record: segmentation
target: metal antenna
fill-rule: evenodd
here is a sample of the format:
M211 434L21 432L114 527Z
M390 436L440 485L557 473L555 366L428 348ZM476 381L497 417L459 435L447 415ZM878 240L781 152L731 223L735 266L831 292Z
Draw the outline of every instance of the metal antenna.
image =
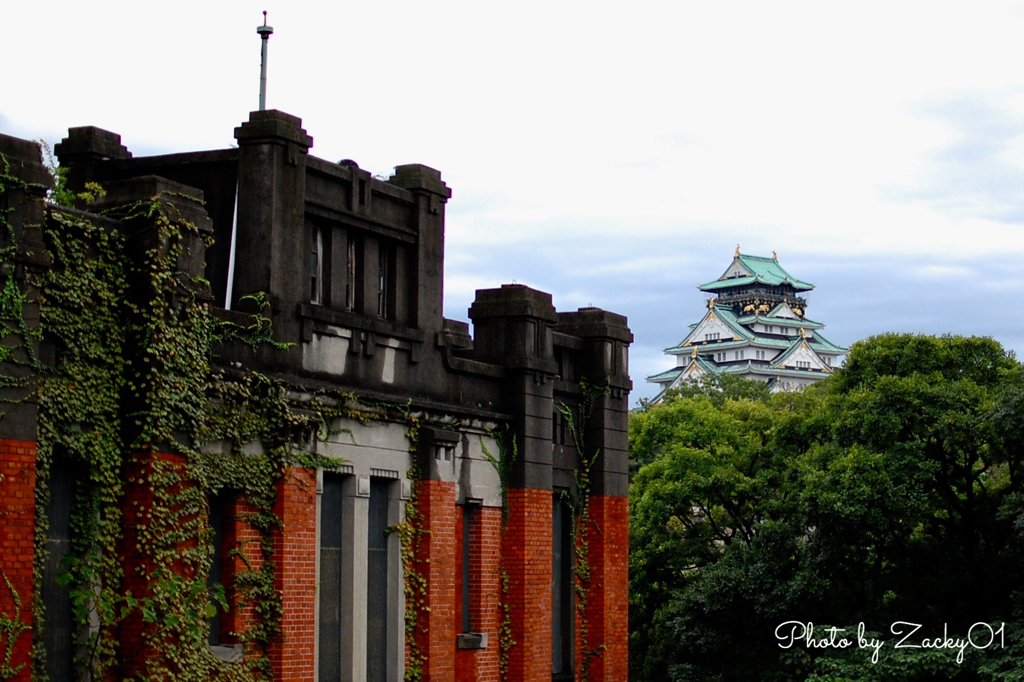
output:
M262 42L261 55L261 71L260 80L259 111L265 110L266 98L266 76L267 58L268 40L274 29L266 24L267 12L263 10L264 20L263 26L257 26L257 32L261 37Z

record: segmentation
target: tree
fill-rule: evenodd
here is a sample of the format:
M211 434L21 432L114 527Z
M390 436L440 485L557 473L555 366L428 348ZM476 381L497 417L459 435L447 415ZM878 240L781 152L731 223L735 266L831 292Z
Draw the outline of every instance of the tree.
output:
M773 630L784 621L855 624L862 621L891 637L888 624L903 619L923 624L922 630L966 632L974 622L1021 619L1020 567L1024 565L1024 495L1020 489L1024 432L1024 369L992 339L884 335L853 345L845 369L799 394L716 400L696 393L679 397L634 416L630 431L631 454L643 463L631 485L631 663L634 680L854 679L1012 679L1023 673L1006 651L974 653L964 665L931 651L917 657L890 648L881 668L863 657L863 651L780 649Z

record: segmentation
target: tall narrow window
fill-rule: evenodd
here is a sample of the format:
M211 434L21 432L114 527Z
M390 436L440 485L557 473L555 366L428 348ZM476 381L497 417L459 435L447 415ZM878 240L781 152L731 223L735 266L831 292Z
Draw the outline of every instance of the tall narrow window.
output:
M58 578L63 560L71 551L71 520L76 474L76 469L66 456L57 453L51 465L50 480L50 495L46 510L49 523L46 544L48 554L43 577L43 600L46 611L46 618L43 639L46 651L46 672L52 682L70 682L73 678L73 636L74 624L69 584L60 585ZM31 606L23 604L23 609Z
M573 611L572 538L572 513L564 492L555 489L553 496L552 538L552 672L556 675L571 675L573 668L573 627L574 615Z
M378 316L383 319L389 319L392 313L389 299L390 297L389 284L390 274L390 254L391 250L387 244L382 241L378 246Z
M462 596L462 627L461 632L466 633L473 632L472 627L471 610L472 606L471 599L471 579L472 531L473 520L476 515L477 505L467 503L463 506L462 521L462 588L461 592Z
M318 682L331 682L341 678L341 570L342 548L342 490L343 478L338 474L324 473L323 490L321 497L319 550L320 554L318 652Z
M310 284L311 288L310 301L315 304L322 304L323 298L323 233L320 227L313 227L312 240L310 256Z
M212 590L219 586L223 587L225 580L223 566L227 553L225 549L225 518L230 507L233 502L233 495L227 492L222 492L209 498L209 524L213 533L213 554L207 584L208 589ZM218 646L222 644L221 637L221 623L224 610L222 605L215 601L214 605L216 609L215 615L209 620L210 630L208 640L209 646Z
M350 232L347 236L346 255L346 278L345 309L354 311L356 298L356 241L354 236Z
M385 682L387 674L387 661L389 620L388 615L388 570L389 558L387 529L388 525L388 499L389 479L371 478L368 519L369 533L368 541L367 630L366 682Z

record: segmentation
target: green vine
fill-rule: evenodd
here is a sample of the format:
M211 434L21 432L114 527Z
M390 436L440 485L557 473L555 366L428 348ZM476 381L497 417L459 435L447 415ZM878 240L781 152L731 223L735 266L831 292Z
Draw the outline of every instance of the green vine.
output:
M593 527L599 534L601 530L590 514L590 500L592 493L591 471L599 456L600 448L588 453L585 441L585 431L598 398L609 393L610 389L608 385L593 387L584 378L580 383L582 391L578 422L574 416L572 408L564 403L558 404L558 410L564 417L572 437L580 464L574 471L579 500L573 506L571 496L563 492L564 498L572 510L572 534L574 549L573 575L576 598L576 608L580 625L579 640L582 653L580 670L577 679L581 682L589 682L589 672L593 659L601 656L607 647L603 644L591 648L589 641L589 623L587 612L591 584L591 568L589 562L589 551L588 528Z
M0 646L3 646L3 655L0 661L0 679L5 680L13 678L24 668L24 664L16 666L11 666L11 660L15 644L22 634L32 628L22 621L21 614L21 598L6 575L0 572L7 589L10 593L13 601L14 611L11 616L0 612Z
M494 439L498 446L499 452L497 458L490 452L481 437L481 446L484 458L493 465L499 477L501 487L502 507L501 534L504 538L509 519L509 507L508 494L513 466L517 457L517 448L515 435L507 426L500 430L488 430L488 434ZM500 552L497 569L500 580L500 594L498 606L502 616L499 632L499 675L501 680L508 680L511 650L516 644L512 627L511 604L508 597L510 586L510 579L504 564L504 552Z
M190 246L201 244L199 231L166 202L153 199L106 212L121 223L116 230L56 206L47 206L42 233L53 266L22 284L13 267L18 245L6 211L0 212L0 232L8 238L0 250L0 319L5 339L0 359L8 367L26 367L39 379L33 668L34 679L46 680L42 578L47 556L49 481L53 459L58 451L84 473L76 484L72 513L72 548L60 580L70 588L74 615L85 634L76 647L85 653L79 664L96 678L118 673L124 679L250 681L270 677L268 647L280 633L281 605L274 583L273 535L282 525L273 511L277 485L286 466L337 468L342 462L306 451L311 438L326 438L339 417L367 418L349 394L323 392L299 398L300 390L254 372L211 371L213 348L239 342L255 349L266 343L275 347L268 319L258 312L248 325L219 321L197 295L204 284L176 267ZM249 567L233 576L240 604L252 604L256 621L238 636L247 654L241 663L230 664L216 658L205 645L215 604L226 607L222 586L206 587L213 551L207 499L222 490L233 491L254 510L244 519L261 535L259 567L237 548L231 551ZM135 536L126 537L123 511L130 489L151 493L133 512L146 523L131 525ZM120 640L125 632L138 632L145 660L124 660ZM33 345L44 338L56 349L56 364L48 368L35 357ZM3 158L0 191L29 189L11 174ZM0 374L1 387L29 387L29 378L7 370ZM139 558L144 575L124 574L121 558L127 550ZM87 204L103 194L97 186L78 196L58 192L55 198ZM39 306L40 330L29 330L23 310L30 304ZM258 442L259 455L242 450ZM257 295L253 300L261 311L266 302Z
M401 554L404 576L405 617L404 621L405 637L408 654L403 679L407 682L420 682L426 669L427 658L421 649L416 637L418 632L427 630L420 623L421 616L430 610L425 601L428 588L426 577L420 572L417 562L421 546L420 541L430 531L424 528L424 519L418 507L418 485L421 479L417 453L419 441L420 421L406 405L404 411L411 463L406 476L411 480L411 493L405 504L405 518L393 528L400 538Z

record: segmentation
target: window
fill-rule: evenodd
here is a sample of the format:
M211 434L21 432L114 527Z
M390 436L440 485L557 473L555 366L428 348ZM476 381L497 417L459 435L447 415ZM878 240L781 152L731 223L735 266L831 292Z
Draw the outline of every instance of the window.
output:
M377 290L378 316L383 319L395 319L394 269L396 254L396 250L394 245L381 240L378 244L378 263Z
M472 527L477 513L478 505L468 503L462 506L462 567L461 576L462 580L461 599L461 630L464 634L473 632L471 614L472 607L471 596L471 567L472 545Z
M310 255L310 302L314 304L322 304L323 300L323 230L319 227L313 227L312 240Z
M388 493L391 480L373 477L370 484L368 523L369 528L367 568L367 623L366 642L367 646L366 677L367 682L385 682L387 677L389 617L388 607L389 589L388 578L389 552Z
M573 670L573 625L575 617L573 606L572 546L572 511L568 502L566 492L556 489L553 494L552 541L552 674L570 675Z
M45 669L51 681L58 682L71 681L74 677L74 654L73 635L76 625L72 614L71 585L67 584L61 585L58 579L63 561L71 552L71 521L76 479L81 480L78 469L61 449L55 452L50 472L50 495L46 510L46 516L49 522L46 540L48 555L44 570L42 590L42 597L46 610L46 625L42 637L46 652ZM32 605L22 603L22 608L27 611Z
M213 533L213 554L207 584L209 590L215 590L218 585L223 586L226 581L223 566L228 556L225 539L225 519L230 516L230 511L234 501L233 496L227 492L222 492L209 498L209 524ZM208 638L208 646L219 646L223 643L221 634L224 609L220 603L214 601L215 614L210 620L210 630Z
M323 475L323 492L321 498L321 513L319 547L319 575L318 678L320 682L340 679L342 672L341 647L342 633L342 542L343 477L326 471Z
M346 310L354 310L356 299L356 239L350 232L347 236L346 253L346 271L345 294L345 301L344 306Z

